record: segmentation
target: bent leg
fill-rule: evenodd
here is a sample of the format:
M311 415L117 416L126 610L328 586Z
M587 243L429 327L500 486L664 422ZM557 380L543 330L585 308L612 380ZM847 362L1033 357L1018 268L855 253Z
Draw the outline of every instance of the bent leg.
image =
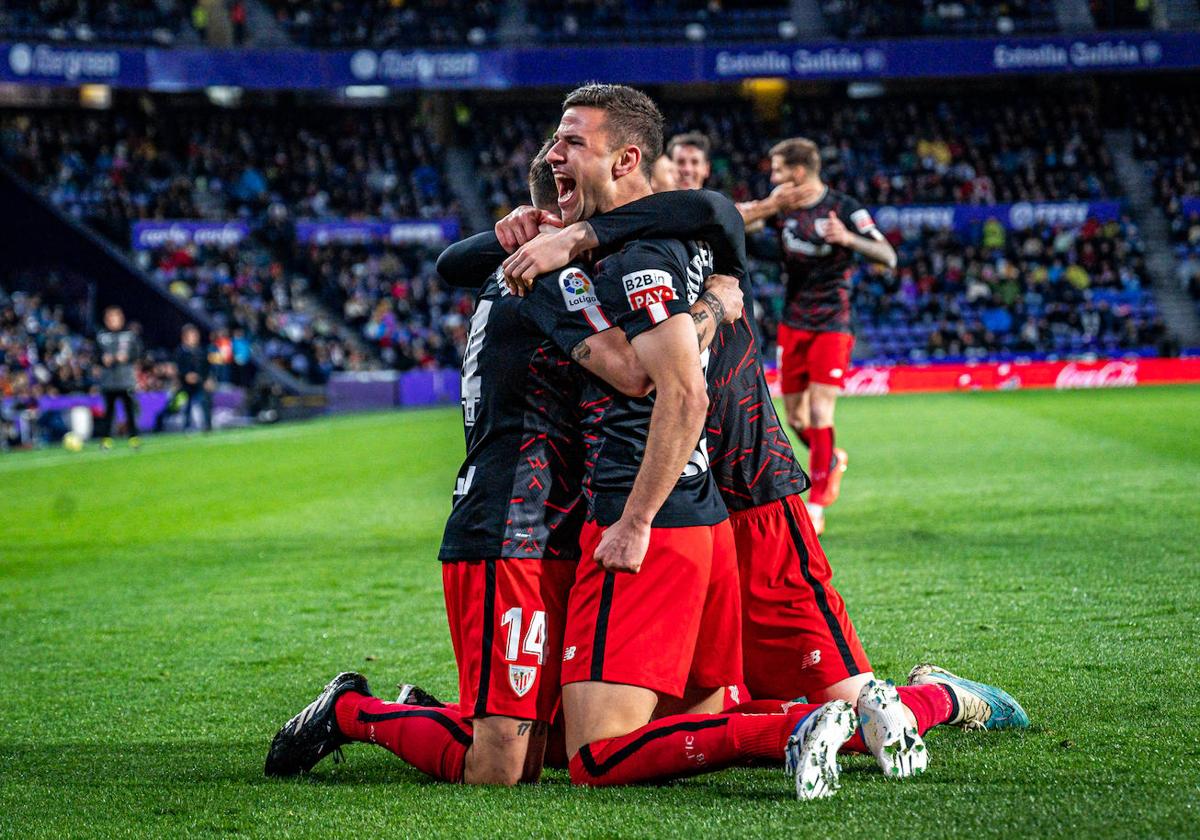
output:
M522 781L535 782L540 777L545 747L546 725L541 722L496 715L473 719L474 738L472 746L466 754L463 781L468 784L512 786Z
M335 709L339 730L351 741L379 744L415 768L437 779L455 783L463 781L465 759L473 740L472 728L457 710L395 704L353 692L347 692L337 702Z

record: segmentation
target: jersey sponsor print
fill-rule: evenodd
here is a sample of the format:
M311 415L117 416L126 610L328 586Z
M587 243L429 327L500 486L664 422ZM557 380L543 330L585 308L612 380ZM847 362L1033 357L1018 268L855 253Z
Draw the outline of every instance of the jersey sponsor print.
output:
M882 239L869 211L851 196L827 187L821 198L812 206L782 214L774 220L778 233L787 285L784 322L793 329L851 333L850 288L849 274L856 253L849 248L830 244L824 240L832 212L850 230L861 235Z

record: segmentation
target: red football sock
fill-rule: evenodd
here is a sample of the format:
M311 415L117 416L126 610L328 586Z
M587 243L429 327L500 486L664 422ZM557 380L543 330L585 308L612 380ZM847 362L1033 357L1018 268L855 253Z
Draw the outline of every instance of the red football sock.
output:
M918 734L923 735L931 728L950 721L958 714L957 702L950 691L942 685L928 684L913 686L897 686L901 701L913 714L916 719ZM863 739L860 727L852 738L843 745L841 751L865 753L869 752Z
M802 444L807 448L811 449L812 445L811 438L811 428L806 427L799 430L798 437Z
M809 499L813 505L827 505L828 484L833 457L834 439L834 431L833 426L809 429L810 463L810 475L812 487Z
M473 734L470 726L456 709L423 707L391 703L353 692L346 692L336 703L335 712L339 729L352 741L374 743L384 747L415 768L439 780L458 783L463 779L466 752L472 746Z
M795 726L805 715L821 707L815 703L792 707L787 714L762 714L677 715L661 718L625 736L597 741L583 746L568 763L572 783L600 786L658 782L686 777L756 760L782 761L787 740Z

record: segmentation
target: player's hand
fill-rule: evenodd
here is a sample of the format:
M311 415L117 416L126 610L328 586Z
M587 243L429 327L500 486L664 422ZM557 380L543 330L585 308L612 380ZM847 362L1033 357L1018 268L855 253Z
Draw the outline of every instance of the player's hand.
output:
M635 523L624 517L606 529L594 553L594 559L606 571L634 574L639 572L647 552L650 538L650 525Z
M741 318L744 304L743 294L737 279L728 275L712 274L705 283L705 291L702 298L713 311L714 318L720 323L727 324L733 324Z
M521 205L495 224L495 232L501 246L509 253L533 239L538 235L541 225L546 224L561 228L563 223L560 217L527 205Z
M504 277L512 292L515 284L524 291L531 287L537 277L547 272L566 266L576 256L575 247L579 239L580 226L573 225L566 228L543 233L522 245L503 262Z
M823 237L827 243L844 247L849 245L851 241L851 234L839 217L832 211L830 211L827 218L827 222Z
M798 184L792 183L785 183L776 186L769 195L769 199L772 203L776 212L781 213L793 211L804 205L810 198L808 189Z

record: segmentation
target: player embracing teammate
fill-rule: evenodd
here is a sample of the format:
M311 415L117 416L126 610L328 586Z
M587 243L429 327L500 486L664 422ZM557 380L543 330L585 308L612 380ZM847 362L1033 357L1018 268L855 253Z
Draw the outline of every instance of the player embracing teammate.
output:
M469 457L458 477L459 496L470 497L486 480L485 505L469 517L452 514L441 556L450 569L443 575L460 677L460 703L445 707L410 692L396 704L372 698L361 675L344 673L275 736L266 767L273 776L303 772L346 741L375 741L436 778L508 784L537 777L543 745L532 743L555 713L558 661L571 780L589 785L659 781L761 759L787 763L801 799L829 795L837 788L836 753L842 746L871 750L889 776L910 775L926 765L921 731L942 722L997 728L1025 723L1024 711L1004 693L925 665L900 689L874 681L798 494L806 487L767 394L753 321L739 310L747 291L741 221L730 202L711 193L650 195L651 166L662 146L661 115L645 95L622 86L590 85L569 95L558 130L530 175L536 204L455 266L465 274L494 267L504 252L528 240L503 266L509 280L535 282L520 300L494 274L481 291L463 375ZM533 377L533 370L571 371L568 356L589 373L577 372L579 426L569 420L576 392ZM744 680L771 698L726 710L727 687L743 684L742 651L753 664ZM546 170L551 170L563 229L531 238L547 222ZM580 455L588 517L581 533L570 530L580 476L573 455ZM761 634L741 637L757 620L783 630L783 645L760 647ZM471 426L507 417L508 434L473 438ZM568 263L589 248L607 254L594 265ZM555 422L547 428L540 396L553 393ZM716 268L740 278L742 294L734 294ZM554 562L571 563L573 574L547 571ZM803 692L817 703L783 703Z

